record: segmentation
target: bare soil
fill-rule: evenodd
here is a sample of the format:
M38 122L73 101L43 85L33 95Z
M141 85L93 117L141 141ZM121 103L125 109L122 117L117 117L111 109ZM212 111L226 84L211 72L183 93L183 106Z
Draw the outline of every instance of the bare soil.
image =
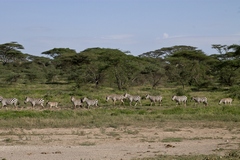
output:
M21 160L25 159L32 160L62 160L73 160L77 159L96 160L128 160L137 158L152 157L159 155L205 155L216 154L220 156L231 150L239 149L240 139L240 128L234 127L236 128L228 129L223 127L217 128L210 128L196 127L192 128L184 127L176 128L176 123L174 126L168 125L162 128L152 127L136 127L102 128L60 128L32 129L28 130L24 129L16 129L0 130L0 159L13 160Z

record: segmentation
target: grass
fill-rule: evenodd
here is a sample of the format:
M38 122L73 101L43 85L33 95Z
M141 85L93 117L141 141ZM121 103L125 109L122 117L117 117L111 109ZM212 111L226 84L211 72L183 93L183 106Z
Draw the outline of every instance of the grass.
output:
M62 127L77 127L81 126L90 127L108 127L117 128L120 126L127 126L131 125L142 126L156 126L161 123L172 121L173 122L189 122L193 121L206 122L212 122L216 121L223 122L231 122L240 123L240 107L234 106L200 107L194 107L196 108L188 107L175 107L167 108L151 107L141 106L143 107L129 108L111 108L105 107L87 110L88 109L70 110L0 110L0 128L7 128L11 127L24 128L42 128L51 127L55 128ZM177 129L172 129L173 131Z
M86 141L79 144L81 146L93 146L97 144L94 142L93 142Z
M177 132L183 127L213 128L217 127L225 128L239 134L239 130L235 130L240 124L240 111L239 100L234 100L233 106L218 105L218 100L224 97L228 97L227 93L218 91L210 92L205 91L199 92L188 92L186 96L204 96L208 97L209 106L205 107L201 104L195 107L193 102L188 101L187 108L182 105L176 106L175 102L171 101L171 96L175 94L175 88L165 88L151 89L150 87L134 88L128 91L120 91L110 88L105 88L75 89L70 85L48 85L42 84L40 85L26 85L2 86L0 89L1 96L8 97L15 97L19 99L20 105L23 109L13 110L10 105L8 110L0 109L0 129L10 129L9 134L13 134L12 128L32 129L33 128L93 128L98 127L101 133L114 138L117 140L121 139L121 133L113 131L109 132L105 131L107 127L116 128L131 126L137 126L150 128L153 127L166 127L169 123L170 128L166 128L164 132ZM126 92L133 94L139 94L142 98L147 94L158 95L162 95L163 99L162 106L150 106L149 100L142 99L142 106L130 107L128 102L123 106L113 106L111 101L105 102L105 96L109 94L122 94ZM221 159L230 159L234 160L240 158L240 152L233 150L223 156L215 155L183 155L179 156L169 155L157 155L152 158L144 158L140 160L170 160L174 159L181 160L185 159L200 160L206 159L210 160ZM60 102L60 110L50 110L47 108L43 110L37 109L26 109L31 105L23 103L25 96L31 96L36 97L41 97L46 100L56 101ZM100 108L91 108L90 110L79 108L74 111L70 99L71 95L77 98L87 97L99 100ZM183 139L176 137L169 137L164 139L143 137L142 141L150 142L181 142ZM31 136L29 136L24 133L16 133L20 140L31 140ZM141 131L135 130L130 130L127 129L122 132L133 136L141 133ZM71 132L72 135L87 136L86 132L79 130ZM96 142L86 141L78 144L82 146L95 146ZM39 134L39 139L43 139L45 143L53 141L53 139L48 139ZM5 143L15 143L13 139L6 137L4 140ZM197 140L197 137L191 140Z
M163 138L162 142L180 142L184 139L181 138L175 137L169 137L164 139Z
M238 151L232 151L227 154L223 156L215 155L179 155L181 156L175 155L160 155L153 158L142 158L132 159L135 160L239 160L240 156L240 152Z
M60 85L56 84L49 85L45 84L17 84L15 85L1 86L0 90L1 96L9 98L10 97L15 97L19 99L21 109L15 110L10 106L8 106L9 110L1 109L0 112L0 128L12 128L16 127L29 128L64 127L77 127L81 126L90 127L108 127L117 128L120 126L127 126L131 125L142 126L160 126L164 123L169 122L181 122L183 125L192 121L207 122L209 122L204 125L208 125L212 122L219 121L217 122L240 123L240 109L238 100L234 100L234 104L231 106L218 105L218 100L223 97L227 97L226 93L221 91L207 92L208 91L194 92L187 89L188 98L190 99L190 96L208 96L209 106L205 107L202 104L195 107L193 102L188 101L187 108L182 105L176 107L176 103L171 100L171 96L175 94L176 90L175 88L163 88L151 89L151 87L145 86L141 88L131 88L131 90L121 91L111 88L102 88L100 87L97 89L91 86L86 87L82 89L74 89L72 84L64 84ZM111 101L107 102L105 100L106 95L115 93L118 94L122 94L126 92L133 94L139 94L142 98L142 106L129 106L127 100L125 106L119 106L119 104L113 106ZM57 110L46 108L43 110L38 107L38 109L29 109L31 104L25 104L23 103L25 96L41 97L48 101L48 100L60 102L60 108L62 109ZM80 98L86 96L93 99L98 99L99 101L100 108L92 108L89 110L83 108L79 108L73 111L73 106L70 100L71 95ZM150 106L150 101L143 98L148 93L152 95L162 95L163 99L162 106Z

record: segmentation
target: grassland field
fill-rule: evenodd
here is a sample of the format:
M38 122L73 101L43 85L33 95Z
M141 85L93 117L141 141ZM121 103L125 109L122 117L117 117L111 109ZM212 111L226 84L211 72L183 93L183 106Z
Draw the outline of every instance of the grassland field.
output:
M171 124L168 128L175 131L182 128L225 128L230 131L240 127L240 104L238 99L235 98L232 105L219 105L218 101L222 98L228 97L228 93L223 90L219 91L191 91L190 89L186 89L186 95L189 100L191 96L207 96L209 104L207 107L202 104L194 106L194 102L188 101L186 108L182 105L176 106L176 102L172 101L171 98L176 92L176 88L162 88L152 89L149 87L135 88L125 91L121 91L111 88L99 88L97 89L93 87L88 88L74 89L74 86L66 85L28 85L6 86L1 86L0 91L0 95L7 98L14 97L20 100L20 106L16 109L12 106L8 106L8 110L4 108L0 108L0 129L5 130L11 130L15 128L19 128L29 130L33 129L56 128L111 128L118 129L123 127L158 128L166 127L167 124ZM111 101L106 102L105 97L109 94L124 94L126 92L133 95L140 95L142 98L142 106L129 106L129 102L126 101L125 105L121 105L117 102L115 107ZM47 105L43 110L39 105L32 109L30 103L26 104L23 103L26 96L44 98L45 101L54 101L61 102L58 109L54 108L50 109ZM143 157L137 159L219 159L219 155L208 155L207 157L203 155L156 155L152 157ZM73 109L73 105L70 99L71 95L77 98L89 97L91 99L99 99L99 107L92 107L88 110L86 107ZM150 101L145 99L144 98L146 94L155 95L160 95L164 98L161 106L157 105L150 106ZM221 156L221 159L229 159L240 158L240 154L238 150L240 147L240 142L236 150L230 150L227 155ZM176 142L176 139L170 141Z
M235 99L234 98L233 105L219 105L218 101L222 98L228 97L227 93L223 91L216 91L212 92L204 91L195 92L187 90L186 95L189 100L191 96L206 96L208 99L208 107L201 104L195 106L194 102L188 100L187 107L183 105L176 105L176 102L172 101L171 97L176 94L176 88L159 88L154 90L149 87L135 88L128 91L120 91L110 88L97 88L92 87L84 89L73 89L73 86L67 85L40 85L27 85L9 86L1 87L0 91L0 95L7 98L14 97L19 99L20 105L16 110L13 106L8 105L8 111L5 107L0 110L0 128L9 126L16 127L62 127L89 126L95 127L108 126L131 125L149 125L149 123L155 125L159 122L170 121L207 121L240 122L240 107L239 100ZM125 105L121 105L118 101L114 107L112 101L106 102L105 95L114 94L123 94L127 92L133 95L140 95L142 98L142 106L130 106L128 101L125 101ZM56 101L60 103L58 109L54 108L50 109L46 104L44 109L37 105L33 110L30 103L24 104L24 100L26 96L38 98L42 98L46 101ZM99 103L99 107L91 107L89 111L86 106L74 109L70 99L71 95L77 98L89 97L91 99L98 99ZM163 99L161 106L157 105L150 106L150 101L144 98L146 94L155 95L161 95Z

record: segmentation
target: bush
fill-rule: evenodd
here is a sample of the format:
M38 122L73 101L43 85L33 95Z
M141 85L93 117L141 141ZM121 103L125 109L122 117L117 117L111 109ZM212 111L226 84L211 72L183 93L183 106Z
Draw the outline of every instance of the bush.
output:
M240 99L240 86L234 86L230 88L228 92L230 97L238 99Z
M185 90L181 88L178 88L174 90L174 92L177 96L181 96L188 95L188 91Z

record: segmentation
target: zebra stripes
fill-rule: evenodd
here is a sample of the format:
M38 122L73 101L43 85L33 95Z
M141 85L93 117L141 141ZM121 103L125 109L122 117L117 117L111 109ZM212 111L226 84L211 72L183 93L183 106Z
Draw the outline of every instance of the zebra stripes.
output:
M151 102L151 107L153 102L156 106L156 102L159 102L160 107L161 106L162 98L162 96L150 96L148 93L145 98L150 100Z
M185 105L186 108L187 98L186 96L178 96L174 95L173 97L172 95L172 101L176 101L178 106L179 105L182 103Z
M195 102L195 107L197 102L198 105L199 103L203 103L203 105L207 106L208 105L207 98L205 97L191 97L191 101L194 100Z
M109 101L110 98L113 102L113 103L115 107L116 101L120 101L122 105L123 104L124 106L124 101L125 97L123 95L118 95L114 94L106 96L106 101Z
M130 103L130 106L132 106L132 102L135 101L136 102L135 105L136 106L139 101L140 106L141 104L142 106L141 100L141 96L135 95L131 95L126 93L125 92L124 97L129 99Z
M36 104L37 105L41 105L43 109L44 107L43 103L44 105L44 99L40 98L36 98L26 97L24 102L25 104L29 102L32 104L32 108L34 108Z
M86 102L87 104L88 109L91 107L89 106L94 106L98 107L98 100L97 99L91 100L86 97L85 96L82 100L82 102Z
M138 102L142 107L142 103L141 101L144 96L136 95L131 95L127 93L126 93L122 95L120 94L112 94L105 96L102 100L105 98L106 102L107 102L112 99L114 106L116 103L116 101L120 101L124 106L124 103L125 99L128 99L130 103L129 103L131 107L133 102L135 102L134 106L137 106ZM86 105L87 108L90 109L90 106L94 106L98 107L98 103L99 103L98 99L89 99L86 97L81 98L77 99L76 98L72 96L70 100L73 103L75 110L78 106L82 108ZM17 108L25 109L21 107L19 107L19 100L16 98L4 98L0 95L0 102L3 104L0 108L1 110L4 106L8 110L7 106L9 105L13 105L16 109ZM41 105L43 109L44 107L44 99L40 98L36 98L26 97L24 102L25 104L30 103L32 106L33 109L36 105ZM151 104L150 105L151 107L154 102L155 106L156 106L158 102L161 107L162 103L161 105L162 100L162 96L152 96L146 93L145 100L150 100ZM206 106L208 105L208 101L207 97L204 97L192 96L190 100L190 101L194 101L195 106L200 104L201 103ZM168 98L172 100L172 101L176 101L177 105L177 106L181 104L186 105L188 99L187 96L178 96L174 95L174 96ZM233 99L231 98L224 98L219 100L218 104L228 104L232 105ZM54 101L47 101L46 106L49 106L50 109L54 107L57 108L60 102ZM61 103L65 105L64 101ZM60 107L63 108L68 108L66 107Z
M0 100L2 104L2 108L6 106L6 110L7 108L8 110L7 105L14 105L17 110L18 105L17 107L18 101L18 99L14 98L4 98L1 96L0 95Z

